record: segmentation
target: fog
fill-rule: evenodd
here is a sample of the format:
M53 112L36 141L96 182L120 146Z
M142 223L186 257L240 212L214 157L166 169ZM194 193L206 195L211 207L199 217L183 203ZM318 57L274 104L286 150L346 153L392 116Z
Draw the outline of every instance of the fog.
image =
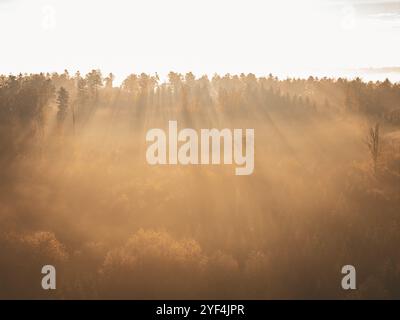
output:
M291 82L248 76L228 76L207 81L188 77L175 83L170 73L170 81L150 89L142 85L131 91L126 80L122 87L100 85L86 103L81 103L76 85L80 77L46 75L56 90L40 110L39 123L36 115L25 121L28 109L18 109L23 103L24 84L20 84L22 93L13 93L16 108L3 115L2 130L8 134L1 139L0 228L0 298L115 299L235 299L388 298L397 296L400 289L399 223L400 193L400 149L396 136L400 127L386 116L376 115L360 101L359 108L351 109L340 83L330 79L332 88L327 90L322 80ZM255 162L253 175L235 176L234 165L149 165L146 161L146 132L153 128L167 128L169 120L177 120L179 128L253 128L255 132ZM369 130L376 122L380 123L381 152L375 172L366 142ZM341 267L349 263L357 268L358 290L350 293L341 289ZM41 290L41 266L52 264L57 268L57 291ZM58 88L70 86L68 108L63 117ZM11 81L4 77L0 97L6 97ZM382 87L383 83L375 83L372 89L363 84L371 94ZM391 92L399 93L398 85L390 84ZM345 84L350 88L360 83L355 81ZM391 98L385 96L389 109ZM27 91L32 102L34 93ZM308 85L307 90L297 87Z

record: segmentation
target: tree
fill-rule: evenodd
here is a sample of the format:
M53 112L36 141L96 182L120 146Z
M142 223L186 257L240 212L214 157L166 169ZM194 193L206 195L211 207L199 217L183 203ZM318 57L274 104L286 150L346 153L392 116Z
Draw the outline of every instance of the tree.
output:
M111 73L104 79L105 83L105 87L110 89L111 88L113 87L113 82L115 78L116 77L112 74L114 73Z
M91 72L86 75L87 86L88 86L90 96L92 100L96 103L98 100L98 92L99 88L103 85L103 80L102 75L100 70L92 70Z
M64 121L66 117L69 101L69 94L67 90L63 87L62 87L58 90L57 95L57 107L58 105L57 119L60 126Z
M130 93L135 94L138 92L139 88L138 76L135 74L131 74L124 80L122 84L122 88Z
M85 104L87 100L88 96L87 89L87 85L86 80L82 78L78 78L77 81L77 100L79 105L81 106Z
M366 143L367 145L372 159L374 171L375 175L377 172L377 168L378 160L380 153L380 136L379 125L377 122L374 127L370 128L369 133L368 132Z

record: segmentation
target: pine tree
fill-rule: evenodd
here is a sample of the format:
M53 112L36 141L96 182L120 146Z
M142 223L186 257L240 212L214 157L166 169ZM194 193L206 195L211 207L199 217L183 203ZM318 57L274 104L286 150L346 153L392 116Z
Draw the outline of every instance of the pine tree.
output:
M66 118L69 101L69 94L67 90L63 87L62 87L58 90L57 95L57 107L58 105L57 119L59 124L62 124Z

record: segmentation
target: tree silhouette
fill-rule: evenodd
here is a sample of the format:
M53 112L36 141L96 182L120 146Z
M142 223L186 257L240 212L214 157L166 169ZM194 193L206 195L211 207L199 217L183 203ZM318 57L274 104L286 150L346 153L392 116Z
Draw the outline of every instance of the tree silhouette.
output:
M56 99L58 109L57 116L58 124L61 125L64 121L67 115L67 113L69 102L69 94L67 90L63 87L62 87L58 90L57 95L57 101Z

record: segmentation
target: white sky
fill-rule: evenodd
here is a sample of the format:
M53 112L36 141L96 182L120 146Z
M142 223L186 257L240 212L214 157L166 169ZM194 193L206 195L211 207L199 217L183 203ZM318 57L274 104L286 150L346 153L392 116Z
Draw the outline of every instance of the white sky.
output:
M400 1L358 0L342 1L336 0L115 0L0 0L0 73L62 71L66 68L72 73L79 69L82 73L94 68L101 68L104 73L113 72L120 78L132 72L157 72L162 76L171 70L182 72L190 71L199 74L252 72L258 74L310 73L317 69L327 71L337 68L400 66Z

